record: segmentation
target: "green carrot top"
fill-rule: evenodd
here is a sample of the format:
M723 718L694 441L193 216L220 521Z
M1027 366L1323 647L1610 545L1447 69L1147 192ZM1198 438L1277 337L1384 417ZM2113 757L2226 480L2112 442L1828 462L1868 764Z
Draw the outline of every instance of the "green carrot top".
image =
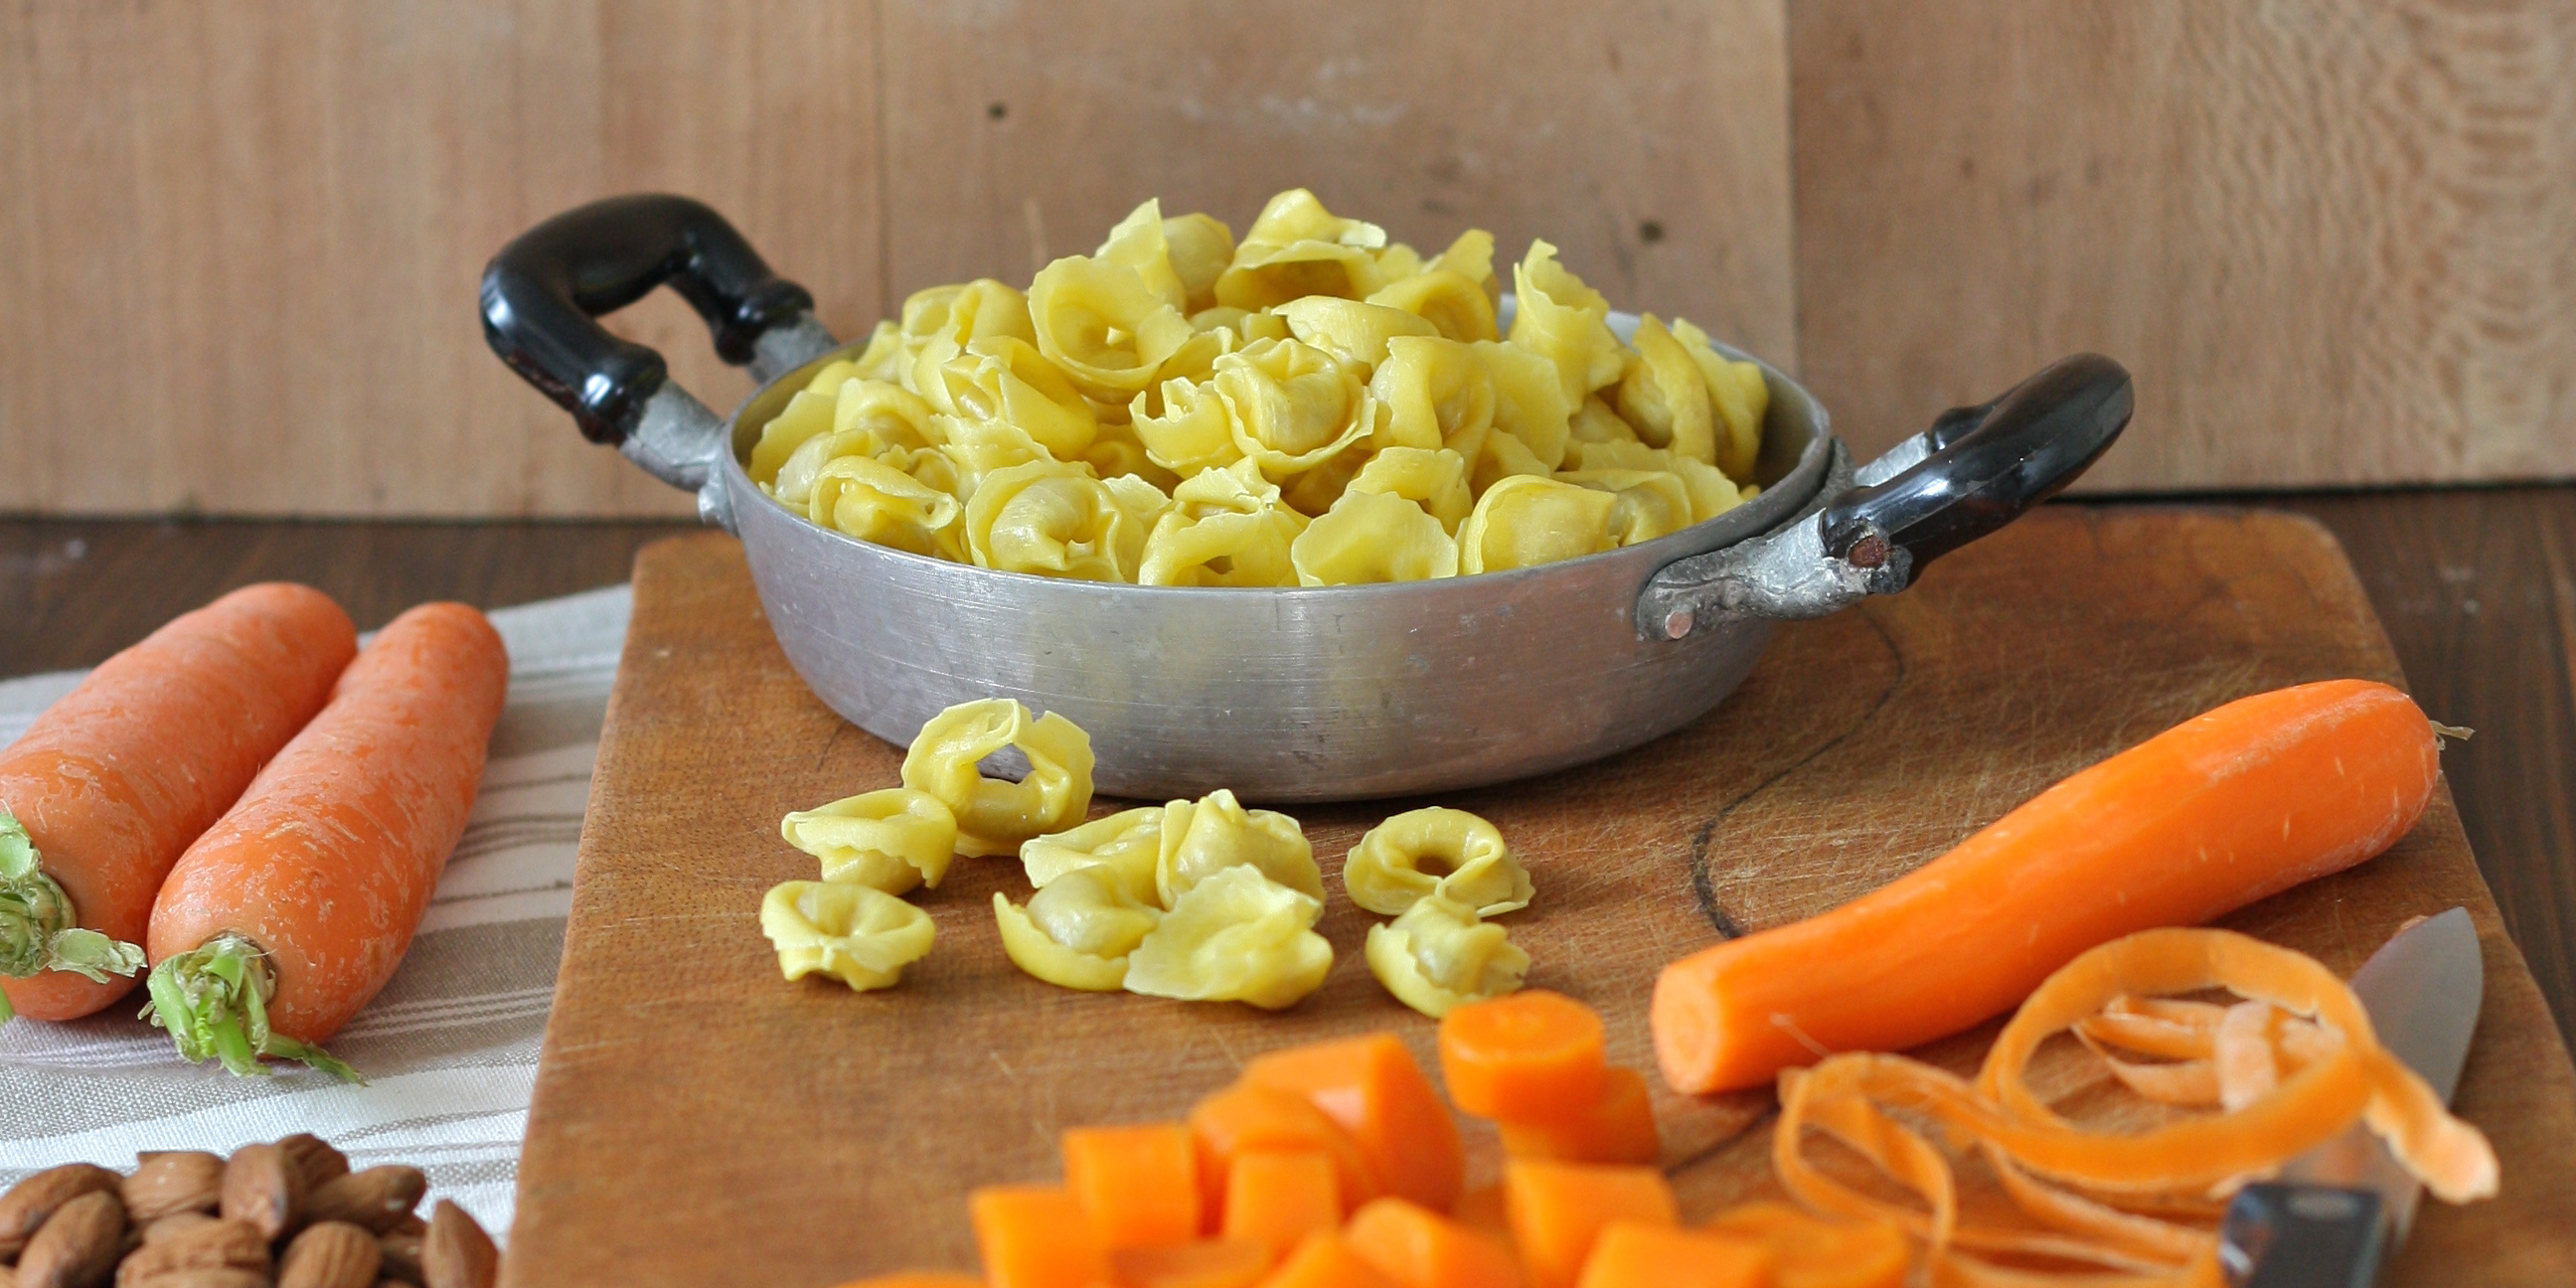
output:
M69 895L40 867L40 855L21 823L7 809L0 809L0 975L23 978L48 970L68 971L103 984L109 973L130 976L143 967L146 956L140 947L77 925L77 914ZM0 994L0 1023L14 1015L4 994Z

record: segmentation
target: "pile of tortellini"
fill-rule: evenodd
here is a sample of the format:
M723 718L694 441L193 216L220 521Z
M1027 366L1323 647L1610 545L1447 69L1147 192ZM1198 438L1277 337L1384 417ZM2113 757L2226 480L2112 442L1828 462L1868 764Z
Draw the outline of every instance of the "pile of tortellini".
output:
M1536 241L1512 273L1517 302L1508 337L1499 333L1492 235L1472 229L1431 259L1296 189L1274 196L1239 243L1225 224L1203 213L1164 218L1155 200L1137 207L1093 254L1054 260L1022 292L992 278L916 292L854 359L831 362L764 427L749 460L750 477L781 505L817 524L881 545L1007 571L1068 578L1188 586L1310 586L1434 578L1532 566L1651 540L1721 513L1750 497L1768 391L1759 366L1722 357L1697 326L1645 317L1628 345L1607 326L1608 303Z
M1229 790L1088 820L1093 763L1087 734L1056 713L1037 718L1011 698L951 706L924 726L902 765L902 784L785 816L781 835L820 861L822 881L786 881L768 893L760 918L788 980L822 972L862 991L891 986L934 942L931 919L901 895L941 883L954 856L1017 855L1034 890L1024 905L997 891L992 904L1005 954L1028 975L1067 988L1288 1007L1322 986L1335 954L1315 928L1326 896L1321 873L1300 824L1288 815L1244 807ZM1346 858L1343 881L1354 904L1395 919L1371 929L1365 953L1373 974L1401 1001L1429 1015L1519 988L1530 960L1490 918L1528 906L1535 885L1492 823L1464 811L1429 807L1393 816L1365 835ZM1017 782L983 776L979 763L1005 748L1018 748L1030 770Z

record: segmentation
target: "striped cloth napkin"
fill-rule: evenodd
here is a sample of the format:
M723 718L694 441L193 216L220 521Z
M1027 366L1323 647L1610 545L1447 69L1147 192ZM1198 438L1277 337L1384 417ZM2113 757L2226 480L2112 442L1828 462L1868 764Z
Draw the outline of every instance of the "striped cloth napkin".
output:
M452 1198L498 1236L508 1230L535 1069L563 943L575 856L607 698L628 621L632 595L623 586L491 613L513 658L510 687L477 804L406 959L386 988L328 1047L369 1076L366 1086L348 1086L290 1064L268 1078L240 1078L179 1062L168 1036L135 1017L144 996L68 1025L15 1020L0 1030L0 1189L32 1171L75 1160L128 1168L140 1150L193 1148L225 1153L240 1145L307 1130L344 1149L355 1167L404 1162L426 1170L432 1198ZM81 677L60 673L0 682L0 745L4 745Z

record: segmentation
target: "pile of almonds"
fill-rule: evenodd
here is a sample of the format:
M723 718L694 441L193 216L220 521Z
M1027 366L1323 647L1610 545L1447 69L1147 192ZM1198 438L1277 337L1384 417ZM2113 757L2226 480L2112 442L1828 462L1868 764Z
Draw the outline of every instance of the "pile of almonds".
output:
M0 1196L0 1288L194 1288L493 1288L500 1256L491 1239L464 1210L442 1200L426 1222L415 1213L427 1180L414 1166L388 1165L353 1172L343 1153L310 1134L298 1134L276 1142L243 1146L228 1159L196 1150L146 1153L128 1175L89 1164L66 1164L30 1176Z

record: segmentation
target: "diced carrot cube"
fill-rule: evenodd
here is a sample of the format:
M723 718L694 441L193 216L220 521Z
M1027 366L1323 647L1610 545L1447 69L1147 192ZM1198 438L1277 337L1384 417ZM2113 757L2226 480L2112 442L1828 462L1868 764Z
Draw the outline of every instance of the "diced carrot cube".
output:
M1192 1110L1188 1121L1195 1138L1206 1212L1222 1213L1233 1157L1250 1150L1319 1150L1334 1162L1339 1198L1345 1213L1383 1192L1373 1168L1350 1133L1301 1095L1272 1088L1238 1083L1203 1098Z
M1464 1156L1454 1117L1401 1038L1387 1031L1349 1039L1306 1045L1265 1054L1246 1064L1241 1081L1301 1094L1354 1136L1387 1191L1439 1212L1453 1205L1463 1184Z
M1351 1250L1337 1234L1322 1232L1307 1237L1270 1276L1260 1281L1259 1288L1397 1288Z
M1611 1223L1602 1230L1581 1272L1578 1288L1774 1288L1772 1256L1760 1242L1625 1220Z
M1910 1267L1910 1245L1906 1235L1896 1227L1879 1223L1844 1222L1819 1217L1780 1202L1755 1202L1741 1205L1719 1214L1705 1228L1714 1233L1761 1240L1775 1258L1777 1288L1900 1288Z
M1119 1249L1109 1254L1121 1288L1251 1288L1269 1272L1277 1258L1270 1248L1250 1240L1220 1239L1150 1247Z
M1398 1197L1385 1197L1372 1202L1353 1215L1343 1233L1344 1244L1400 1288L1520 1288L1524 1281L1515 1260L1502 1244L1455 1221Z
M1625 1220L1670 1227L1676 1224L1676 1205L1667 1179L1655 1168L1516 1161L1507 1163L1505 1185L1506 1205L1516 1244L1534 1288L1574 1288L1599 1233L1612 1223Z
M1202 1200L1194 1139L1187 1123L1167 1123L1067 1128L1061 1140L1066 1184L1086 1213L1103 1245L1111 1250L1190 1242L1200 1234Z
M1491 1238L1506 1247L1512 1247L1513 1241L1503 1186L1499 1183L1490 1183L1467 1190L1453 1207L1452 1215L1458 1222Z
M1335 1168L1331 1158L1319 1150L1248 1150L1235 1154L1225 1193L1221 1232L1225 1238L1251 1240L1266 1247L1273 1258L1283 1257L1313 1232L1334 1230L1341 1222L1343 1211Z
M1598 1100L1605 1065L1603 1025L1595 1011L1579 1002L1546 990L1527 990L1455 1008L1438 1025L1441 1065L1450 1096L1461 1111L1481 1117L1523 1123L1575 1116Z
M1647 1082L1640 1072L1624 1067L1606 1068L1600 1094L1580 1115L1553 1121L1497 1123L1505 1154L1513 1158L1610 1164L1653 1164L1661 1149Z
M1080 1204L1069 1191L1058 1187L996 1186L976 1189L969 1196L970 1215L988 1288L1096 1288L1110 1279L1112 1269Z

